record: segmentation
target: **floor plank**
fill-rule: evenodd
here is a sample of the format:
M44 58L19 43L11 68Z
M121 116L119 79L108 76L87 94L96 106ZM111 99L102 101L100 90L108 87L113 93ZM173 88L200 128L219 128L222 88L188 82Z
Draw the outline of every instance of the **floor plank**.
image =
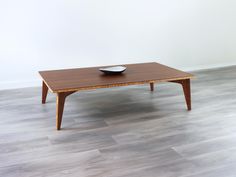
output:
M9 177L25 177L29 176L44 177L66 177L148 177L152 176L171 177L235 177L236 155L236 98L236 66L200 71L194 73L198 79L192 80L192 92L193 110L189 112L186 108L183 92L180 85L172 83L163 83L155 84L155 92L150 92L149 85L123 87L83 91L67 98L61 132L55 130L55 114L56 100L55 95L49 93L47 104L41 105L41 88L29 88L0 91L0 176Z

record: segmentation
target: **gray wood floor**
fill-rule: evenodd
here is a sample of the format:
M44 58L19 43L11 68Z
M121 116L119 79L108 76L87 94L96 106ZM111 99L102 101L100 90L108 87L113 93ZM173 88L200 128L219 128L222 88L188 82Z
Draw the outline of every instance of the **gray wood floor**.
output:
M174 83L161 84L155 85L155 93L150 93L148 85L86 91L72 95L67 99L62 127L62 131L55 131L55 95L49 94L47 105L41 105L41 88L34 88L0 91L0 177L7 177L89 177L236 177L236 66L218 69L195 72L197 79L192 82L193 110L188 112L185 105L182 88Z

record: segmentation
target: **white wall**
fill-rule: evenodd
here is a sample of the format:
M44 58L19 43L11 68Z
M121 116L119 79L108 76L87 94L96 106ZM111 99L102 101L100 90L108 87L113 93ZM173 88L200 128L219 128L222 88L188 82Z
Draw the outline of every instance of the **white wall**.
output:
M115 64L155 61L181 69L188 70L236 64L236 9L236 0L0 0L0 61L1 65L0 74L0 89L27 86L32 86L41 84L37 71L40 70Z

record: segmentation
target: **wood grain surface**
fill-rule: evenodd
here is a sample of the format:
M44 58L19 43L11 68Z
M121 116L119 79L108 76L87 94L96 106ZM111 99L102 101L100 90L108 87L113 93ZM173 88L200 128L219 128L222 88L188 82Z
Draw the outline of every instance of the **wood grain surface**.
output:
M41 71L39 72L42 78L52 92L60 92L75 91L87 89L102 88L119 86L132 85L143 84L153 82L159 82L175 80L188 79L194 77L191 74L184 72L156 63L143 63L139 64L134 64L122 65L127 67L127 69L124 73L117 75L106 75L98 69L105 66L98 67L82 68L60 70L46 71Z

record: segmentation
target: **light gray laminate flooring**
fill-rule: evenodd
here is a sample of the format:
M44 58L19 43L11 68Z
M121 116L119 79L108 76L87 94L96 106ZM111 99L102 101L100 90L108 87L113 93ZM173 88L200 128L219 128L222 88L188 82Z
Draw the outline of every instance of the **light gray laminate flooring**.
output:
M46 106L41 104L41 88L29 88L0 91L0 177L135 177L236 177L236 66L224 68L194 72L197 78L192 83L192 97L193 111L187 111L181 86L173 83L155 84L155 92L149 92L149 85L133 86L85 91L71 95L67 98L61 131L55 131L55 95L49 94Z

